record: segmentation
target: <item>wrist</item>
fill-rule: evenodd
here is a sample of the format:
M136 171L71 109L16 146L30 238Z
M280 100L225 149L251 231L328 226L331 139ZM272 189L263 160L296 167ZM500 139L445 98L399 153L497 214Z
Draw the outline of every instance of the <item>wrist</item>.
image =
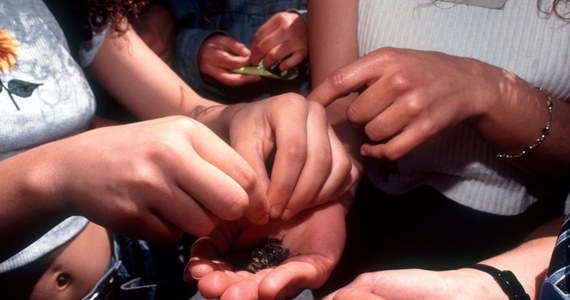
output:
M240 105L234 105L212 104L214 105L199 106L195 107L189 114L189 118L190 117L205 125L222 139L228 141L229 137L229 133L230 125L232 119L235 112Z
M486 264L473 264L475 265L465 267L468 269L472 269L477 272L481 273L480 278L485 281L480 287L482 290L488 292L488 296L493 296L488 298L498 299L500 297L504 299L517 300L529 300L530 297L513 272L509 270L502 270ZM485 276L481 275L485 273Z
M455 270L449 271L453 273L454 281L449 286L457 288L452 293L464 295L468 295L470 299L502 299L507 300L508 297L502 290L491 275L472 268L463 268Z
M34 206L29 208L37 211L41 211L43 215L50 216L59 216L64 217L68 211L66 200L61 184L61 172L58 172L62 165L59 161L58 157L63 152L55 146L60 142L55 142L26 151L23 155L23 161L25 161L23 172L21 188L19 196L25 201L34 199L28 202Z

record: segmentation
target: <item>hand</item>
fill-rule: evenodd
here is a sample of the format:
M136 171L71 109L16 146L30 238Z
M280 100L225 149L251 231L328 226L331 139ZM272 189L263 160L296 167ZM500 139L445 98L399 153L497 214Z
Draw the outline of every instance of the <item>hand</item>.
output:
M172 66L174 59L175 37L176 30L175 25L174 18L168 10L160 5L155 4L149 6L148 10L143 13L139 18L134 21L133 25L137 33L148 46L151 49L164 61L170 66Z
M458 295L466 299L506 299L506 296L491 276L481 271L469 269L462 269L450 271L442 271L438 272L418 269L403 269L360 274L353 282L323 298L323 300L381 299L435 299L457 299Z
M53 190L60 191L58 196L65 199L74 212L86 216L111 230L153 240L169 240L180 236L181 231L196 235L206 235L214 228L218 219L233 220L241 218L244 214L259 222L266 222L268 214L268 208L263 189L257 183L255 173L239 155L205 126L191 119L182 117L171 117L121 126L111 126L92 130L65 140L57 164Z
M480 117L500 100L502 83L506 77L504 71L475 60L447 55L442 53L388 48L382 48L332 73L323 83L316 87L308 98L327 105L340 96L356 91L363 86L368 87L348 107L346 112L349 120L360 126L364 126L364 130L371 142L361 147L361 154L378 158L397 159L443 131L463 121Z
M268 68L280 62L279 69L283 71L287 70L301 63L308 55L307 31L305 22L299 14L292 12L280 12L271 17L266 23L261 26L253 37L251 47L252 51L250 60L252 65L256 65L263 59L264 68Z
M356 182L358 174L348 154L328 123L323 107L316 103L307 101L302 96L290 93L251 103L234 105L225 108L221 120L227 120L227 136L223 137L253 167L261 181L267 186L267 196L271 206L271 217L288 219L301 210L335 200L348 191ZM267 173L266 161L271 160L273 153L275 154L270 178Z
M266 226L253 226L237 222L220 224L209 237L199 239L193 246L191 258L185 273L185 281L198 280L198 287L202 295L208 298L231 299L269 299L293 297L305 289L315 289L325 283L339 259L343 248L345 239L344 208L338 202L302 212L288 222L274 220ZM234 249L250 249L268 237L282 238L282 246L287 248L290 252L289 258L278 266L265 269L254 274L243 270L232 270L228 262L223 261L221 257Z
M229 70L250 65L250 50L246 46L232 38L225 35L217 34L206 39L200 48L198 55L199 67L202 74L218 82L228 86L238 86L262 80L260 76L231 73Z

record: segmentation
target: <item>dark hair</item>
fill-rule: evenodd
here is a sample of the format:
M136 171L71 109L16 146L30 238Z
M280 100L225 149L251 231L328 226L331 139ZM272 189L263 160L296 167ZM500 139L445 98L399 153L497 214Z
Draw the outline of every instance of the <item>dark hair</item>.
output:
M85 37L90 38L92 33L99 33L110 25L118 33L126 31L128 24L125 20L132 21L138 17L144 10L144 9L151 0L85 0L77 2L79 13L81 14L83 21L83 29L85 33Z

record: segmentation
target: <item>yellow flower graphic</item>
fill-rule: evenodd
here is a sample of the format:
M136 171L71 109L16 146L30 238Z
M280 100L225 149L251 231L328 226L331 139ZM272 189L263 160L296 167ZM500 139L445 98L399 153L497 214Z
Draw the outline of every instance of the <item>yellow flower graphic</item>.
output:
M5 29L0 29L0 71L4 72L11 69L16 62L18 56L16 52L19 46L19 45L14 37L9 35L9 31Z
M0 93L6 92L9 98L18 111L20 108L16 100L15 96L25 99L26 98L30 98L35 90L43 84L39 83L34 83L13 78L6 83L0 79ZM20 46L14 37L9 35L9 31L6 29L0 29L0 73L11 69L14 65L18 57L16 51Z

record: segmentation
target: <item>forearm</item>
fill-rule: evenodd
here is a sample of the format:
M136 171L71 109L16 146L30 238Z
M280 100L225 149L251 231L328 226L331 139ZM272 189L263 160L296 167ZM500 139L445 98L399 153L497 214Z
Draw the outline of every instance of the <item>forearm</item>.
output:
M518 154L526 147L535 144L541 136L543 128L547 126L550 117L547 105L548 91L542 92L514 75L503 70L491 67L484 71L486 75L479 77L487 88L480 90L481 95L475 95L480 106L475 109L483 112L472 119L475 129L491 146L497 153ZM532 174L543 177L547 177L570 183L570 137L568 133L570 126L570 104L553 98L553 102L550 133L545 136L542 144L520 158L508 159L512 163ZM474 67L475 73L478 67Z
M0 181L0 188L2 192L0 196L0 238L2 242L0 249L0 261L14 254L39 237L49 229L67 217L65 204L62 198L58 196L60 190L57 181L60 176L58 169L61 164L59 163L61 156L65 156L63 149L59 148L57 144L51 143L21 153L0 162L0 173L4 180Z
M318 1L309 1L308 6L309 16L308 20L309 24L308 30L310 50L311 76L313 86L318 86L331 72L357 59L358 55L357 30L358 1L336 0L332 1ZM366 139L362 131L356 129L348 120L346 116L346 109L356 95L354 94L334 102L327 107L327 116L336 133L357 164L361 172L362 168L362 158L360 154L360 147Z
M129 28L127 32L119 36L115 33L109 33L89 69L107 92L130 111L141 119L148 119L172 115L190 115L196 108L207 107L217 104L199 96L166 64L143 42L133 29Z
M313 86L316 86L324 80L332 71L353 61L358 58L357 25L358 1L346 0L316 0L308 2L309 13L308 26L309 49L311 60L311 78Z
M561 224L563 218L559 218L548 223L535 231L526 241L516 248L512 250L481 262L494 267L500 270L509 270L513 272L530 297L538 299L538 294L547 269L549 264L550 260ZM490 295L504 295L499 286L490 275L480 271L471 269L463 269L467 272L476 272L482 286L474 286L473 288L486 292ZM486 298L497 298L491 296Z

